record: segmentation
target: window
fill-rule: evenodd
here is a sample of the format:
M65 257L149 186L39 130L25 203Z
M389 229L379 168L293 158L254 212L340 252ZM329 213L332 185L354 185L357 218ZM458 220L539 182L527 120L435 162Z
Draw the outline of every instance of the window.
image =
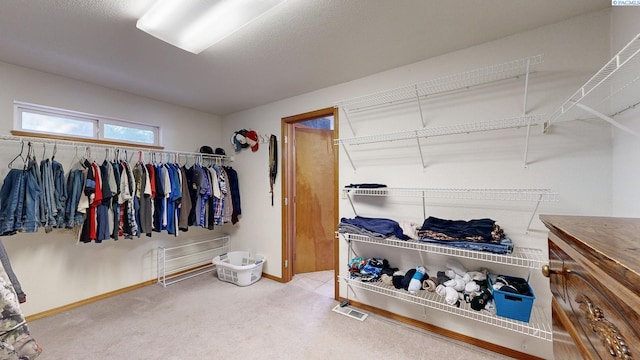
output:
M90 114L20 102L14 102L14 109L15 119L14 128L18 130L43 134L100 140L131 143L153 146L160 146L159 135L160 131L159 127Z

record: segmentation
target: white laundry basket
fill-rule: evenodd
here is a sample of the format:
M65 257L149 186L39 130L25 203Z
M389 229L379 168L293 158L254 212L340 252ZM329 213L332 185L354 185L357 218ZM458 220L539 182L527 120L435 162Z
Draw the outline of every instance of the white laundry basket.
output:
M258 255L250 256L249 251L233 251L216 256L212 261L216 267L218 278L223 281L231 282L239 286L247 286L253 284L261 278L263 266L265 260L264 256Z

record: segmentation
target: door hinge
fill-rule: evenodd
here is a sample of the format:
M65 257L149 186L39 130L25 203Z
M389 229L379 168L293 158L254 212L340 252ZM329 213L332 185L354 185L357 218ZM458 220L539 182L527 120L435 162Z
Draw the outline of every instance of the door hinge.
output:
M288 260L284 260L284 267L287 268L288 268Z
M285 197L284 200L284 205L287 206L288 204L288 198Z
M284 136L284 143L287 144L288 142L288 136Z

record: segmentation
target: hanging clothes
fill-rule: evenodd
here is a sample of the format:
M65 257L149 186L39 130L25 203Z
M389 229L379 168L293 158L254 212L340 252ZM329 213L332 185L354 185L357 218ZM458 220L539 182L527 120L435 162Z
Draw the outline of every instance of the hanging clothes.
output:
M223 166L218 166L219 170L224 180L224 184L226 191L223 199L222 220L223 224L232 222L233 206L232 197L231 192L228 175Z
M65 204L64 219L65 227L69 229L79 226L83 223L83 213L80 209L80 201L83 194L83 190L87 172L86 168L79 162L73 165L67 177L66 186L67 200Z
M174 235L178 236L177 221L177 203L181 198L181 187L176 165L172 164L166 164L166 176L164 186L171 191L167 194L165 189L166 209L164 219L166 219L166 223L165 227L168 233Z
M227 196L227 192L226 177L219 165L213 165L213 168L215 171L218 179L217 184L219 185L220 193L220 198L214 198L215 203L214 208L214 219L215 225L224 225L224 217L223 219L225 202Z
M156 232L162 232L162 223L164 208L164 197L163 174L162 174L164 167L160 164L155 166L155 193L156 195L154 199L153 227Z
M152 224L152 211L151 188L149 175L146 167L142 162L138 162L134 167L132 172L136 182L135 196L139 204L139 211L136 215L137 222L140 228L140 231L150 237L153 229Z
M119 163L115 162L110 163L113 171L114 180L116 185L116 191L111 200L111 206L113 214L113 218L110 219L111 223L111 238L118 241L120 234L120 212L121 208L119 200L122 192L121 186L121 177L122 167Z
M63 228L65 225L65 215L66 203L68 199L67 187L65 183L65 172L62 164L52 158L51 161L51 165L54 188L54 206L56 213L56 219L55 223L57 228Z
M269 162L270 160L269 169L270 188L271 200L271 205L274 206L274 196L273 187L275 183L278 169L278 157L277 144L277 140L276 136L272 134L270 137L269 152Z
M40 223L40 218L41 204L40 200L42 191L38 181L39 168L35 160L33 158L29 163L26 172L26 188L19 190L24 193L24 199L22 231L27 233L36 232L38 231Z
M178 210L179 214L178 219L178 227L180 231L188 231L189 219L192 208L191 181L189 178L187 169L183 166L179 168L181 176L181 187L182 197L178 206Z
M44 226L46 234L52 231L53 227L57 225L56 217L57 215L57 209L55 206L54 189L53 172L50 160L48 159L43 159L40 163L40 182L42 189L41 204L42 208L41 217L41 224Z
M241 215L241 203L239 185L238 175L236 170L229 166L224 167L227 174L229 185L229 189L231 193L231 199L233 209L231 219L232 224L236 224L239 220L239 216Z

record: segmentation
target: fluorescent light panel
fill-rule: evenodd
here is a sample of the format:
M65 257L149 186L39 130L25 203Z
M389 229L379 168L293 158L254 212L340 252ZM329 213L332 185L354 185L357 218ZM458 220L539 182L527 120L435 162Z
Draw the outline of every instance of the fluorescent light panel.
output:
M140 29L161 40L192 53L197 54L242 28L284 1L285 0L158 0L137 22L136 26Z

